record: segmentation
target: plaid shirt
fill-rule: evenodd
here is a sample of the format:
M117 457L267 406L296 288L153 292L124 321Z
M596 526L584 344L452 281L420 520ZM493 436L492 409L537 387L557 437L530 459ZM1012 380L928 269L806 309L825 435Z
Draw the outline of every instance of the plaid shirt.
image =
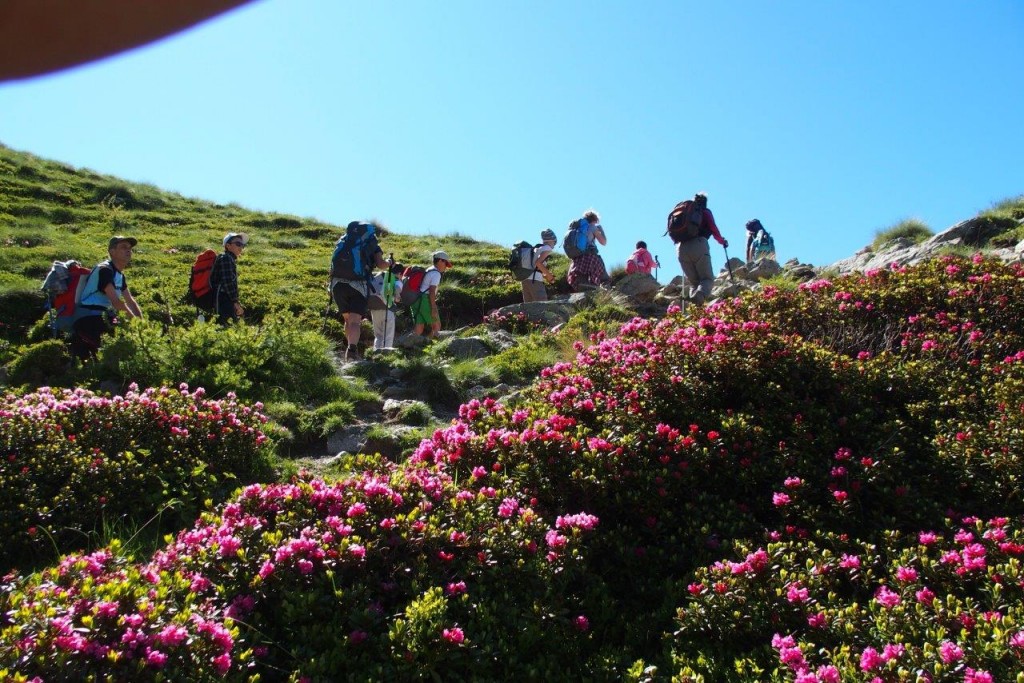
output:
M223 293L233 304L239 301L236 261L235 256L229 252L225 251L216 258L211 274L211 283L218 297Z

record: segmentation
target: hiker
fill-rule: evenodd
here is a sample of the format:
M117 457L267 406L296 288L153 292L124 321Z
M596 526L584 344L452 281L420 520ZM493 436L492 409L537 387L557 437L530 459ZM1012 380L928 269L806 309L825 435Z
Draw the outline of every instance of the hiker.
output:
M230 321L236 321L244 315L244 310L239 301L238 280L236 261L240 256L248 241L248 236L244 233L229 232L223 239L224 252L216 257L210 277L210 283L215 293L215 299L214 310L218 316L217 321L220 325L226 325Z
M606 245L607 239L597 212L592 209L585 211L582 217L570 223L570 228L563 243L567 256L572 260L567 277L568 284L576 291L607 285L610 281L603 259L598 252L596 244Z
M112 330L112 323L105 314L112 316L123 313L130 318L142 318L142 312L129 289L123 271L130 263L133 251L138 242L134 237L114 236L108 242L108 259L98 264L89 275L83 287L81 299L77 307L78 318L74 324L70 350L74 356L82 360L95 357L101 344L102 336Z
M548 296L545 283L552 284L556 281L554 274L550 272L545 263L557 242L557 237L554 231L550 229L544 229L541 233L541 243L533 248L534 270L531 275L521 282L524 303L536 301L548 301Z
M419 288L420 295L410 307L413 319L415 334L430 338L436 335L441 329L441 324L436 302L437 290L441 281L441 275L453 265L446 251L435 251L432 255L433 266L426 270ZM428 333L423 335L427 325L431 326Z
M688 294L684 293L684 298L701 305L710 295L714 280L708 239L713 236L724 248L728 248L728 241L721 236L711 211L707 207L707 195L699 191L693 199L678 203L669 216L667 233L677 244L677 255L689 289Z
M626 274L639 273L650 275L652 270L658 266L655 259L648 250L646 242L641 240L636 243L636 249L626 262Z
M402 288L401 277L405 267L398 262L383 271L377 272L372 281L373 293L370 297L368 304L373 325L374 339L374 350L380 350L386 348L392 348L395 332L395 302L400 301Z
M385 269L387 265L383 257L383 251L377 241L375 224L353 221L346 226L346 233L339 239L332 257L330 288L334 300L344 319L347 345L343 360L357 360L361 331L361 324L368 312L368 298L371 293L373 268Z
M758 259L767 258L774 261L776 257L774 241L770 234L765 230L759 219L754 218L746 223L747 236L746 249L746 260L749 265Z

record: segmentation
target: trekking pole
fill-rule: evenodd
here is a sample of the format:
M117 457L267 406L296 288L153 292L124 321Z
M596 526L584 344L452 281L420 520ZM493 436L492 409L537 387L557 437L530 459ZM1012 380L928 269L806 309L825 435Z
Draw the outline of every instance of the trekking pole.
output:
M655 260L655 280L659 279L658 278L658 273L661 266L659 258L656 254L654 258Z
M387 260L387 271L383 279L384 297L386 307L385 311L384 344L387 349L389 322L390 318L393 314L391 308L394 302L394 274L392 270L394 266L394 256L392 251Z
M330 312L333 298L330 286L330 279L329 279L326 287L328 295L328 302L324 313L321 334L325 334L328 319Z
M727 248L723 244L723 249L725 253L726 263L728 270L730 278L730 283L735 284L732 270L730 260L728 255Z

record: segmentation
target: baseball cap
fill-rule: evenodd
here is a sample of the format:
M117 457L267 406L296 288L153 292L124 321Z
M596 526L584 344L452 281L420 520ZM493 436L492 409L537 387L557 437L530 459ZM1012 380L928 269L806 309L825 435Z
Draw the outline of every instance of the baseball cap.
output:
M451 260L448 255L445 251L436 251L432 253L432 261L445 260L449 265L453 265Z
M247 244L249 238L247 234L243 233L237 233L231 232L226 235L223 240L223 245L225 246L234 239L238 239L242 242L243 246Z
M138 241L136 238L127 236L119 236L111 237L108 243L108 250L113 248L119 244L123 242L128 242L133 248L137 245Z

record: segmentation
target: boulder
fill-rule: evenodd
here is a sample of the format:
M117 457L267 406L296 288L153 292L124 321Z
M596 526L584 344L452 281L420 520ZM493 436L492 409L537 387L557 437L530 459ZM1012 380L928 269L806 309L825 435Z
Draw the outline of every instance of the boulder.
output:
M657 293L661 290L661 286L651 275L642 273L633 273L626 275L617 281L614 286L615 290L629 297L635 302L646 303L653 301Z
M367 426L359 425L354 425L337 431L330 435L327 440L327 448L329 453L338 454L342 452L356 454L361 452L366 441Z
M461 359L478 359L490 356L492 353L490 346L479 336L446 339L439 346L439 351L448 356Z

